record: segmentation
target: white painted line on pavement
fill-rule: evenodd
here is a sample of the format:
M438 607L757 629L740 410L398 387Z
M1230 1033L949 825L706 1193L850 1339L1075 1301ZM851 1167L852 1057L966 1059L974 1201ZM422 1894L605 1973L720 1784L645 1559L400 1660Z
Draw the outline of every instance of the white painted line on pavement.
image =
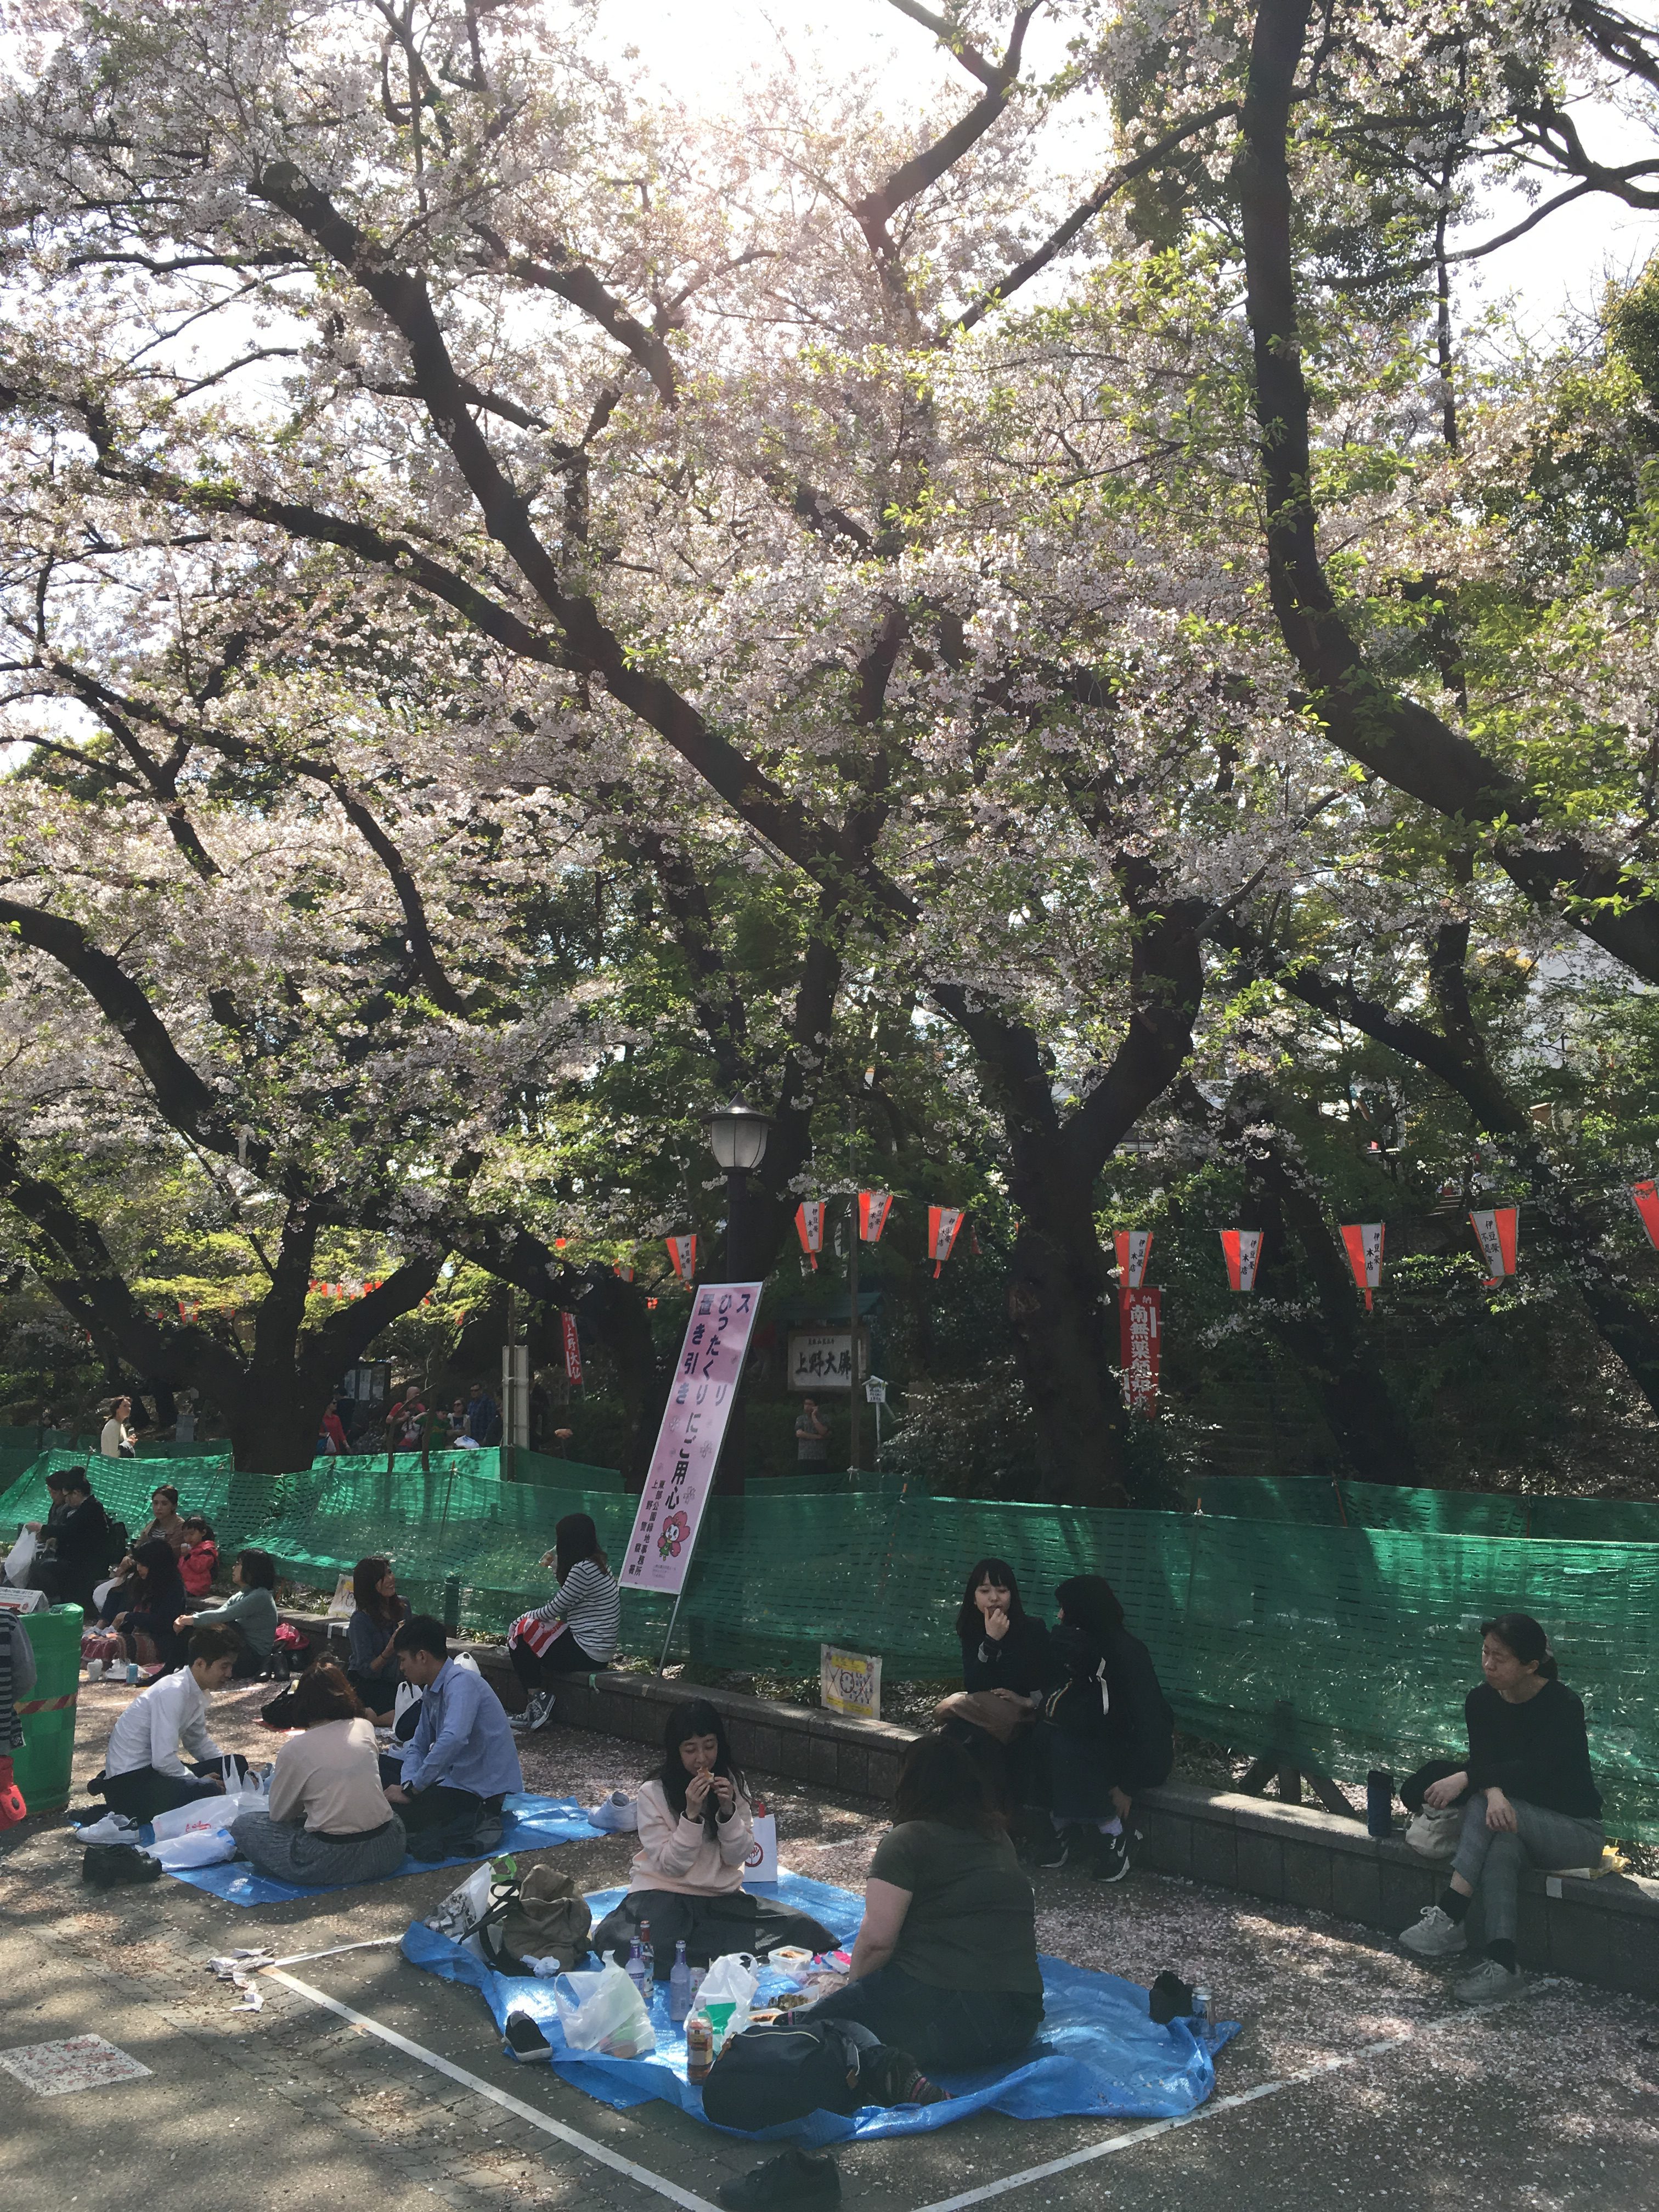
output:
M710 2201L658 2175L392 2029L273 1966L264 1970L265 1978L282 1984L470 2090L567 2145L581 2155L625 2177L690 2212L719 2212Z
M400 1943L403 1939L401 1933L283 1957L266 1961L264 1966L255 1971L267 1971L313 1960L342 1955L347 1953L371 1948L381 1948Z
M1443 2027L1466 2025L1470 2014L1456 2013L1321 2062L1282 2078L1210 2101L1184 2115L1147 2123L1049 2162L1010 2174L999 2180L917 2209L917 2212L960 2212L1038 2181L1048 2179L1175 2131L1182 2130L1395 2051ZM1530 1995L1555 1985L1558 1977L1528 1981L1516 1995Z

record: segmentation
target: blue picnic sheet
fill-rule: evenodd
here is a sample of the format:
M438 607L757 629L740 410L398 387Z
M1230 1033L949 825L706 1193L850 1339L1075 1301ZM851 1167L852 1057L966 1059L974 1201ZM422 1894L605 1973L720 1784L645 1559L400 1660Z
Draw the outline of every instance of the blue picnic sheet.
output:
M490 1856L506 1852L536 1850L606 1833L592 1826L577 1800L514 1793L504 1801L502 1841ZM255 1871L245 1860L232 1860L209 1866L176 1870L171 1877L244 1908L325 1895L338 1888L364 1885L300 1886L286 1883ZM426 1863L408 1856L387 1880L431 1871L435 1868L477 1864L482 1854L473 1851L457 1857ZM153 1840L149 1826L140 1832L143 1842Z
M868 2107L850 2117L823 2112L757 2135L756 2140L790 2139L809 2146L931 2131L988 2108L1016 2117L1177 2118L1204 2104L1214 2087L1213 2053L1238 2032L1237 2023L1220 2023L1204 2039L1185 2021L1158 2027L1150 2021L1148 1991L1119 1978L1041 1956L1046 2018L1028 2056L994 2069L938 2075L951 2101L927 2106ZM549 1980L499 1976L462 1945L416 1922L403 1937L403 1955L427 1972L478 1989L503 2030L509 2012L529 2014L552 2045L550 2063L562 2080L622 2110L656 2099L707 2124L701 2088L688 2082L684 2031L669 2024L660 2001L653 2010L658 2047L649 2058L626 2061L566 2049ZM863 1915L863 1900L853 1893L785 1873L776 1884L744 1887L812 1916L850 1944ZM626 1893L615 1889L592 1893L587 1899L596 1923ZM782 1974L763 1968L758 1998L791 1985Z

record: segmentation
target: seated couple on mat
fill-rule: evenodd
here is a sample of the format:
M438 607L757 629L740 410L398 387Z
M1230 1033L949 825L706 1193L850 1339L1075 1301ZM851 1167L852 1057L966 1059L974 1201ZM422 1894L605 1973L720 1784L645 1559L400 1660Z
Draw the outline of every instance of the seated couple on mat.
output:
M404 1679L422 1692L419 1719L410 1743L399 1755L379 1759L385 1798L403 1821L412 1856L428 1862L495 1850L501 1840L504 1796L523 1790L523 1779L513 1732L497 1695L476 1669L459 1667L448 1656L447 1632L436 1618L416 1615L405 1621L392 1639Z
M876 1850L847 1985L774 2026L757 2026L727 2041L703 2086L704 2113L717 2124L750 2130L784 2124L817 2108L850 2114L867 2106L937 2103L947 2095L927 2077L933 2071L983 2069L1019 2061L1043 2020L1042 1984L1036 1943L1034 1898L980 1762L960 1742L933 1734L913 1742L899 1774L893 1824ZM804 2207L839 2202L839 2176L833 2159L792 2148L716 2192L721 2203L744 2212L777 2204ZM804 2036L819 2046L802 2061Z
M290 1710L297 1733L289 1735L275 1759L266 1811L240 1813L229 1828L238 1852L259 1872L286 1883L334 1887L376 1881L395 1873L406 1855L407 1839L403 1820L389 1804L381 1782L374 1730L342 1668L323 1661L308 1668L294 1688Z
M684 1941L690 1964L706 1966L722 1954L746 1951L762 1955L782 1945L800 1945L817 1953L836 1948L836 1934L808 1917L742 1890L744 1865L754 1846L751 1806L744 1776L732 1757L720 1717L708 1702L695 1698L674 1707L667 1717L661 1769L641 1786L637 1801L638 1841L628 1893L592 1932L594 1952L625 1966L634 1942L648 1923L657 1979L667 1980L674 1965L676 1943Z
M562 1517L555 1526L556 1548L539 1563L555 1569L558 1585L553 1600L517 1620L509 1634L509 1658L529 1697L526 1709L512 1721L515 1729L524 1733L544 1729L553 1716L557 1683L561 1675L596 1673L609 1665L617 1650L620 1627L619 1591L590 1516L580 1512Z
M1482 1625L1482 1682L1465 1700L1468 1754L1461 1765L1436 1761L1404 1782L1401 1795L1410 1810L1462 1808L1462 1820L1449 1887L1400 1937L1401 1947L1419 1960L1438 1961L1466 1953L1465 1917L1477 1893L1481 1899L1485 1948L1481 1961L1453 1984L1454 1996L1468 2004L1490 2002L1511 1994L1522 1983L1516 1948L1519 1875L1524 1864L1557 1872L1600 1865L1604 1846L1601 1798L1592 1773L1583 1702L1562 1683L1547 1633L1531 1616L1508 1613Z
M963 1662L963 1691L942 1701L937 1712L945 1732L979 1759L994 1801L1011 1817L1024 1808L1025 1829L1039 1837L1030 1863L1088 1872L1097 1880L1118 1881L1130 1870L1129 1839L1124 1829L1135 1793L1166 1780L1173 1765L1173 1717L1147 1650L1126 1629L1123 1608L1109 1584L1099 1576L1073 1577L1056 1588L1057 1622L1052 1632L1024 1611L1014 1569L1005 1560L986 1558L971 1570L957 1622Z

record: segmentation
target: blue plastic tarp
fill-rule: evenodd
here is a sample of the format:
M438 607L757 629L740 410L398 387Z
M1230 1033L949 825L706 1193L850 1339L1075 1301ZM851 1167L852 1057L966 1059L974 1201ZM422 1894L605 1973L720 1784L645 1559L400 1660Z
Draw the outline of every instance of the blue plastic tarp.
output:
M927 2106L868 2107L850 2117L819 2112L799 2122L763 2131L755 2140L790 2139L808 2145L927 2132L988 2108L1028 2119L1071 2116L1163 2118L1181 2117L1206 2102L1214 2087L1213 2053L1238 2032L1237 2023L1222 2023L1204 2039L1187 2021L1156 2027L1150 2019L1148 1992L1133 1983L1042 1955L1045 2018L1027 2057L992 2069L939 2075L951 2101ZM687 2081L684 2032L670 2025L660 2000L653 2011L658 2048L650 2058L624 2061L566 2049L550 1981L499 1976L464 1947L418 1923L402 1939L404 1957L428 1972L479 1990L503 2031L509 2013L528 2013L551 2045L550 2064L562 2079L599 2100L623 2110L656 2099L707 2124L701 2089ZM776 1885L749 1886L819 1920L850 1943L862 1917L862 1899L847 1891L786 1874ZM618 1888L594 1893L587 1899L596 1923L625 1893ZM763 1971L759 1996L790 1986L783 1975Z
M595 1828L575 1798L554 1798L517 1793L507 1796L503 1810L503 1837L496 1853L534 1850L599 1836L605 1832ZM315 1897L349 1885L299 1886L283 1882L255 1871L246 1861L235 1860L176 1872L173 1878L209 1893L233 1905L246 1907ZM423 1862L409 1856L387 1880L431 1871L433 1868L477 1864L482 1855L475 1852L436 1862Z

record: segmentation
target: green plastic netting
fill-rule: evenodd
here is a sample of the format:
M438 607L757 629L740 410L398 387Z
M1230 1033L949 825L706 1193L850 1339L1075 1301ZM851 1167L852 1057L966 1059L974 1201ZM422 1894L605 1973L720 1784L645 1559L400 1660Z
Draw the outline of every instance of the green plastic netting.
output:
M676 1631L675 1650L699 1664L816 1674L821 1641L882 1655L890 1678L951 1678L960 1662L952 1622L968 1566L988 1553L1013 1562L1032 1609L1052 1618L1054 1585L1071 1572L1103 1572L1120 1592L1132 1626L1147 1642L1183 1729L1247 1752L1291 1747L1309 1763L1349 1779L1381 1763L1402 1774L1427 1757L1461 1749L1462 1699L1478 1679L1478 1626L1497 1611L1523 1609L1544 1621L1560 1655L1564 1678L1585 1698L1610 1833L1659 1841L1659 1546L1462 1534L1220 1515L1146 1513L952 1500L886 1488L812 1493L781 1485L711 1502ZM549 1593L551 1577L537 1565L563 1513L589 1511L613 1560L623 1553L634 1501L614 1492L503 1482L465 1466L420 1470L417 1458L394 1468L334 1461L276 1482L186 1462L170 1470L186 1507L201 1505L228 1543L258 1542L308 1585L328 1588L364 1553L387 1552L415 1604L441 1613L447 1583L463 1629L498 1631ZM99 1495L131 1526L143 1518L158 1463L119 1461L95 1469ZM655 1659L667 1621L668 1601L623 1593L624 1650ZM46 1457L0 1497L0 1526L44 1516Z
M1474 1492L1302 1477L1219 1477L1190 1480L1184 1486L1188 1504L1207 1515L1256 1520L1574 1541L1632 1543L1659 1542L1659 1504L1638 1501Z

